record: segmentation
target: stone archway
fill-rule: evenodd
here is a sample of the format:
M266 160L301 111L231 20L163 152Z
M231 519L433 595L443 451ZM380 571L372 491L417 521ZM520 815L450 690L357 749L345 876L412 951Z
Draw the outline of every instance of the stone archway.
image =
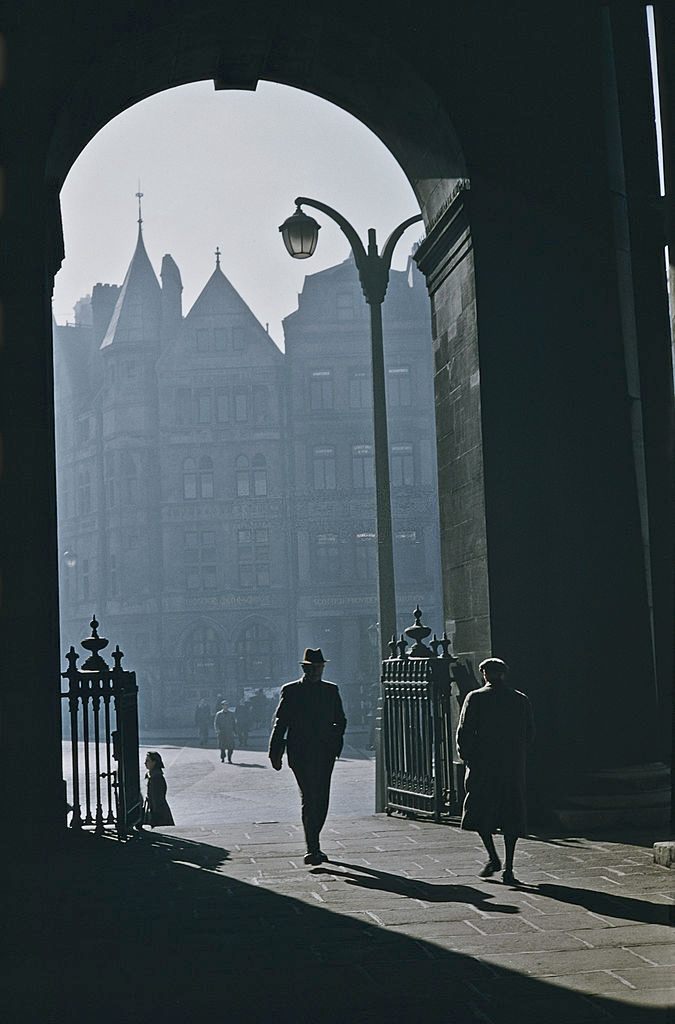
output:
M212 77L223 88L252 88L260 78L312 91L351 112L379 136L399 162L418 196L428 233L418 258L433 292L436 386L444 573L460 648L478 652L486 641L518 668L518 679L534 698L542 736L538 781L549 802L579 790L588 771L643 763L668 756L657 714L654 677L671 686L668 423L673 403L662 241L647 203L657 177L655 146L649 134L651 88L643 9L576 4L517 13L508 5L422 6L417 9L383 3L278 5L259 0L233 11L229 3L175 1L172 5L102 4L89 18L56 21L47 3L12 26L10 72L6 78L5 251L12 253L4 296L3 372L9 411L3 429L3 494L5 529L2 608L11 642L6 645L0 745L9 765L5 814L18 826L33 827L33 807L46 808L41 821L60 828L63 815L59 764L57 566L49 298L54 275L63 255L57 194L73 160L100 127L131 104L164 88ZM631 417L637 404L625 361L629 352L642 389L649 516L642 520ZM45 771L28 780L21 768L28 735L40 746ZM619 672L607 674L607 652L619 649ZM469 173L472 187L452 198L455 184ZM644 555L643 526L651 533L651 554ZM624 297L636 302L627 328ZM26 706L24 678L33 686L31 707ZM461 134L464 160L448 112ZM667 691L660 720L669 720Z

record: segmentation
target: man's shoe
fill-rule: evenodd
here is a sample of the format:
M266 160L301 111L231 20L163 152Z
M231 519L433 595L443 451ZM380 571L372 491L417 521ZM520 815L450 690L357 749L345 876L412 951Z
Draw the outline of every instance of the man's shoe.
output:
M502 874L502 880L504 884L511 885L519 885L523 884L517 878L511 870L505 870Z
M319 850L318 853L319 858L322 863L324 862L328 862L329 858L323 851Z
M495 861L489 860L479 873L479 877L484 878L488 878L500 870L502 865L499 861Z
M307 865L316 866L322 863L321 855L317 852L308 852L304 857L304 863Z

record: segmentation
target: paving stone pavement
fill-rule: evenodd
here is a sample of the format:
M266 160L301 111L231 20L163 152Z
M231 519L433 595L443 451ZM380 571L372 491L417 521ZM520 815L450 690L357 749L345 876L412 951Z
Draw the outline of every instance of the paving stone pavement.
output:
M485 859L478 837L453 827L380 816L329 820L321 842L331 861L311 870L304 865L302 834L298 823L229 824L157 830L127 844L85 836L54 859L46 877L17 863L8 887L22 915L6 962L7 1024L25 1020L59 1024L81 1019L139 1022L212 1021L216 1017L238 1024L274 1021L313 1024L404 1022L408 1024L484 1024L610 1022L645 1024L671 1020L675 997L675 936L671 927L675 897L672 871L653 864L651 846L637 842L566 838L532 838L519 842L515 865L523 884L514 888L476 875Z

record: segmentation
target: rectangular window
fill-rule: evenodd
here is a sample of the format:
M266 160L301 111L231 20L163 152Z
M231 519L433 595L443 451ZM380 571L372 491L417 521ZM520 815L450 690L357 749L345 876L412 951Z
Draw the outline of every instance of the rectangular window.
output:
M216 351L225 351L227 347L227 333L225 328L214 328L214 347Z
M243 422L248 420L248 394L244 391L237 391L234 396L235 404L235 420L238 422Z
M372 446L368 445L357 445L352 447L352 481L355 489L368 489L375 487L374 470L374 459Z
M336 489L336 468L335 449L332 447L317 447L313 449L313 478L315 490L332 490Z
M253 478L254 496L258 497L267 495L267 473L266 469L255 469L253 472Z
M339 555L338 538L336 534L318 534L315 539L314 552L314 571L317 579L331 581L337 578L339 567Z
M250 476L248 467L247 465L236 470L236 492L238 497L246 497L250 496Z
M336 312L338 321L345 321L354 319L354 297L352 292L345 292L343 293L338 293L336 297Z
M238 530L237 538L238 548L239 583L240 587L268 586L270 582L270 559L269 530L265 528L256 528L255 530L247 529Z
M184 499L188 500L197 499L197 476L196 472L187 472L183 474L184 488Z
M175 399L175 418L176 424L182 425L186 425L190 423L192 419L192 401L191 388L184 386L176 388Z
M370 408L372 405L372 382L371 375L366 371L355 371L350 375L349 388L349 403L351 408Z
M387 369L387 402L390 407L406 407L411 405L411 393L410 370L406 367L396 367Z
M219 388L216 392L216 418L217 422L222 423L228 421L228 399L227 390L223 388Z
M315 411L320 410L332 410L334 406L333 381L332 370L313 371L310 378L310 408Z
M356 575L359 580L374 580L377 576L377 558L376 537L374 533L358 533L355 538L356 542L355 558L356 570Z
M217 585L216 531L204 531L200 533L194 530L185 531L183 554L187 589L194 590L202 588L215 589Z
M206 329L198 329L196 332L196 340L198 352L203 353L208 352L209 348L210 348L211 334L210 330Z
M203 425L211 422L211 393L209 389L198 389L195 394L196 418L197 423Z
M414 465L413 448L412 444L398 444L391 447L391 486L396 487L406 486L409 487L414 485Z
M236 326L232 328L232 336L233 348L235 352L239 352L243 351L245 342L245 333L243 327Z

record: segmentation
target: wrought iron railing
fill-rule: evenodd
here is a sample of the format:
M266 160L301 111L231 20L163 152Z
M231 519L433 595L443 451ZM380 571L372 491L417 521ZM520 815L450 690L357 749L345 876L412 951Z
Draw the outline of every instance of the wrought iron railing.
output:
M385 776L385 809L388 814L397 811L413 816L432 817L436 822L457 813L459 809L455 767L457 760L454 740L457 712L457 686L452 677L452 667L457 660L450 652L451 641L444 632L441 640L434 636L428 646L423 643L432 631L421 623L422 613L418 607L414 611L415 624L407 629L399 641L390 641L391 657L382 663L382 718Z
M108 640L98 635L98 622L94 616L90 624L93 633L80 643L90 654L81 667L77 668L78 654L72 645L66 655L68 669L60 674L68 681L68 690L60 695L68 702L71 754L71 779L69 801L72 814L70 828L93 827L95 832L102 833L106 826L114 826L120 838L124 838L141 822L143 805L140 788L139 743L137 696L138 690L135 673L121 668L123 655L118 646L112 654L113 668L109 666L99 652L108 647Z

